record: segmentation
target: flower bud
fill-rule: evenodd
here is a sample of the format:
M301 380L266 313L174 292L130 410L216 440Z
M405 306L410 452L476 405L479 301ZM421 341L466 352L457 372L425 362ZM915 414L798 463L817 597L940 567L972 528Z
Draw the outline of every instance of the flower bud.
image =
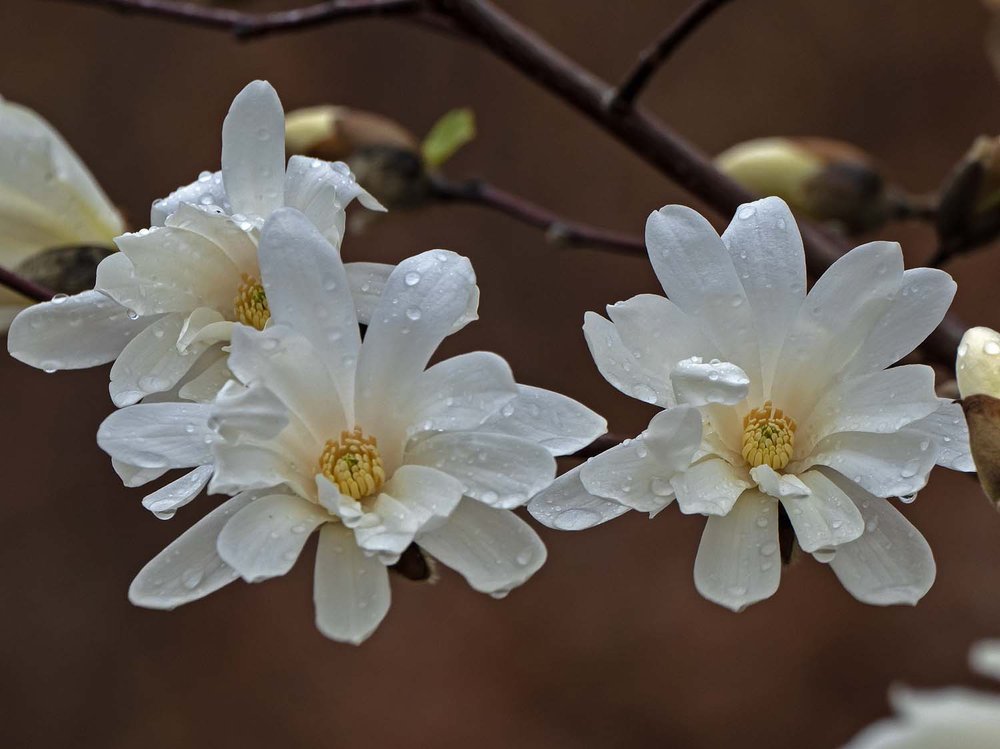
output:
M957 164L941 189L937 217L937 229L942 246L953 252L987 243L1000 234L1000 137L980 136Z
M971 451L981 485L986 494L995 504L1000 503L1000 333L985 327L978 327L967 330L959 346L956 368L957 380L968 425Z
M972 395L983 394L1000 398L1000 333L987 327L975 327L966 331L959 345L956 363L956 375L960 395L964 398Z
M882 176L865 153L850 144L823 138L770 137L752 140L735 145L717 156L715 162L718 168L746 189L760 197L774 195L783 198L794 211L808 218L833 225L837 229L851 235L861 233L881 226L893 215L896 198L891 195Z
M116 250L108 247L86 245L82 246L56 247L34 254L15 267L17 273L47 288L60 293L75 294L93 288L96 280L97 265Z

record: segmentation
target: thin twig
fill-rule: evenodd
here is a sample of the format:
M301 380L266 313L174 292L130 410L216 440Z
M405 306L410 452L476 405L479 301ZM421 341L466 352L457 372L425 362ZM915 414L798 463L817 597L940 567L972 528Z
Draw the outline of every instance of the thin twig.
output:
M439 200L475 204L496 210L529 225L542 229L550 241L563 245L601 248L629 254L646 251L643 240L638 237L565 219L552 211L480 180L470 180L458 183L435 177L431 183L434 196Z
M608 101L609 108L619 111L630 107L657 70L676 49L713 14L731 0L699 0L669 27L657 41L642 52L636 64L623 80Z
M42 302L51 300L56 293L46 287L5 268L0 267L0 286L8 288L34 301Z
M423 3L418 0L329 0L297 9L267 12L250 12L224 8L207 7L189 2L179 2L175 0L63 0L69 2L91 6L100 6L121 12L141 14L198 26L228 31L241 38L260 37L269 34L297 29L303 29L336 21L368 17L417 14L423 10Z

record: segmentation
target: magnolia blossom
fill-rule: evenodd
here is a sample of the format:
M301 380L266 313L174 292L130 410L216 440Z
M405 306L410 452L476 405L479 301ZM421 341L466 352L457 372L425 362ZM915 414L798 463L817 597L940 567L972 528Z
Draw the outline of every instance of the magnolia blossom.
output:
M211 404L143 403L114 412L102 425L97 440L114 458L146 470L199 466L213 474L209 490L232 495L146 566L131 585L130 598L136 605L168 609L204 596L240 576L252 582L284 574L292 567L311 531L320 530L315 576L317 627L330 638L359 643L371 634L387 612L390 597L387 570L412 543L463 575L474 589L500 596L527 580L545 561L545 547L531 528L510 511L550 483L556 473L555 456L580 449L605 430L604 420L577 402L549 391L517 385L504 359L478 351L425 367L436 348L466 314L477 288L469 260L439 249L402 261L388 278L362 342L357 314L347 288L349 278L336 250L299 211L282 208L264 226L259 251L263 287L269 299L273 324L260 331L250 325L233 328L229 366L234 376Z
M954 687L946 689L921 691L895 687L890 694L892 704L898 714L895 718L882 720L865 730L843 749L941 749L948 746L957 749L996 749L1000 744L1000 695ZM970 662L973 669L982 675L1000 680L1000 640L979 642L970 652Z
M0 98L0 265L11 269L40 251L62 246L110 245L114 237L124 232L123 219L79 157L49 123L32 110ZM10 290L0 288L0 330L5 330L14 315L29 302Z
M357 197L367 208L382 209L378 202L359 187L346 165L293 156L285 169L283 111L275 90L263 80L249 84L235 99L223 125L222 172L204 174L196 182L153 204L151 228L119 236L115 241L121 251L103 260L98 269L95 289L70 297L61 297L26 310L12 324L8 344L12 357L49 371L88 367L112 361L110 392L116 406L132 404L152 394L169 392L185 380L178 396L194 400L210 399L227 377L223 347L236 323L262 328L269 320L268 301L261 285L257 256L258 231L265 218L282 205L297 206L336 247L340 246L347 204ZM350 277L362 318L370 309L392 266L364 263L351 266ZM200 361L198 376L187 376Z
M610 449L562 477L530 503L529 510L542 523L569 531L587 528L634 509L654 515L676 499L681 511L709 516L693 570L697 588L706 598L736 610L773 595L780 580L778 517L786 517L801 548L831 566L842 583L858 600L879 605L916 602L932 585L936 568L927 542L887 500L893 496L909 501L925 484L934 463L965 471L972 470L966 426L960 406L935 395L933 370L920 364L887 367L913 350L941 322L956 288L946 272L923 268L905 271L898 243L874 242L858 247L835 262L807 294L803 247L792 215L782 200L772 197L742 206L721 239L704 218L683 206L668 206L650 215L645 234L650 261L669 299L647 293L608 307L609 320L589 312L583 329L597 366L610 383L627 394L665 408L639 438Z

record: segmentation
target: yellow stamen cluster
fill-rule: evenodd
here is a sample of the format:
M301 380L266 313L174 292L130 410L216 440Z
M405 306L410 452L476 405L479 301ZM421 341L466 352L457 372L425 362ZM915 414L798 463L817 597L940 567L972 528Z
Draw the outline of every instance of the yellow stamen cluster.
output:
M766 401L762 406L749 412L744 418L743 423L742 455L751 468L766 464L776 470L781 470L790 462L793 452L795 432L797 428L795 420L783 413L781 409L775 409L771 401Z
M343 431L339 441L328 440L319 461L319 469L322 474L335 483L342 494L348 495L357 500L378 493L385 481L385 472L375 436L365 437L360 427L355 427L353 432Z
M270 312L267 297L261 283L254 277L244 273L234 301L234 315L239 322L262 331L270 317Z

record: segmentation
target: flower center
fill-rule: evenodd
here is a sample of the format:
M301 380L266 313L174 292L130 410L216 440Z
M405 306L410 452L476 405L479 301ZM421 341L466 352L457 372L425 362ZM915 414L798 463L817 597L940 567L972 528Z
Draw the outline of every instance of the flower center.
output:
M244 273L234 301L234 315L239 322L262 331L270 317L270 312L267 297L263 287L259 281L251 275Z
M319 461L319 468L321 473L336 484L341 493L358 500L379 492L385 481L385 472L375 436L365 437L360 427L355 427L353 432L342 431L339 441L328 440Z
M766 464L776 470L783 469L791 460L794 444L794 437L797 426L795 420L785 414L779 409L775 409L770 399L760 407L749 412L744 418L744 427L742 443L742 455L751 468Z

